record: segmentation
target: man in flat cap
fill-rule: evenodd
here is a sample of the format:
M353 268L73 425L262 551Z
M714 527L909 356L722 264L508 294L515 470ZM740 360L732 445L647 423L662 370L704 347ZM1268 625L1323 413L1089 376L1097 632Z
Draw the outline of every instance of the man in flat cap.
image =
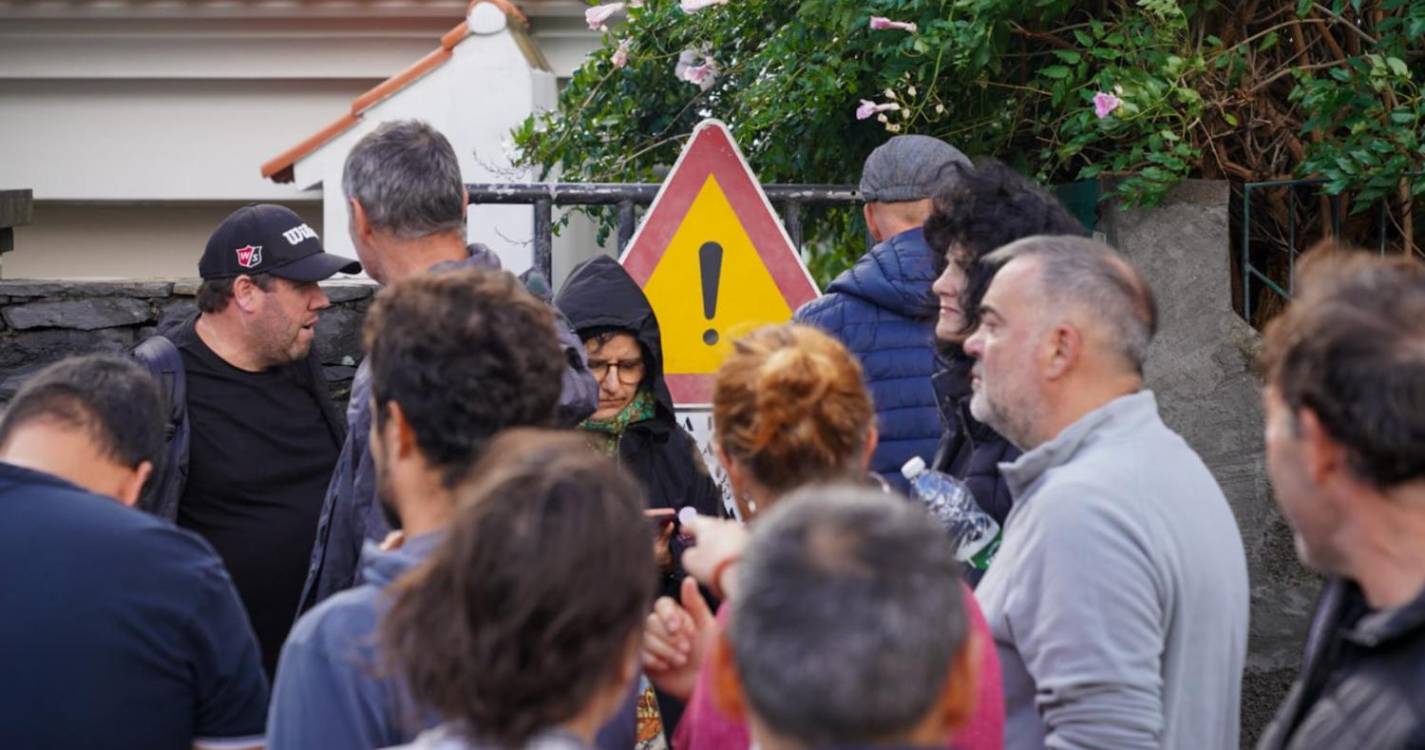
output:
M197 267L202 280L196 296L198 315L140 345L134 354L156 374L168 400L168 438L162 467L151 481L139 506L203 536L223 560L249 616L269 679L273 676L280 649L294 621L325 490L345 436L344 420L330 399L322 369L312 350L318 316L331 303L318 283L339 272L357 273L362 267L351 259L325 253L317 235L295 212L278 205L248 205L229 215L211 236Z
M934 369L934 326L938 316L938 301L930 289L940 269L921 229L932 210L932 195L961 168L972 168L969 159L957 149L937 139L920 135L895 136L872 152L864 164L860 185L867 228L877 244L828 286L826 294L797 310L796 320L818 326L838 338L859 357L876 406L880 438L870 467L900 489L906 487L899 468L911 457L933 458L942 429L931 380Z

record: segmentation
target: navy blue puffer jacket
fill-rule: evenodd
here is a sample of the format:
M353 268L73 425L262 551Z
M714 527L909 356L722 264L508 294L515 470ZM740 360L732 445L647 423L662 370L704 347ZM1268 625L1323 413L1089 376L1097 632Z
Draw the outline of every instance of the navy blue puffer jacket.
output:
M921 456L928 464L933 458L943 429L931 380L934 369L933 332L939 306L930 288L936 276L935 264L920 227L889 238L872 249L830 284L825 295L804 305L795 315L796 321L815 325L839 339L860 359L875 404L880 439L870 467L901 491L907 488L899 468L912 456Z

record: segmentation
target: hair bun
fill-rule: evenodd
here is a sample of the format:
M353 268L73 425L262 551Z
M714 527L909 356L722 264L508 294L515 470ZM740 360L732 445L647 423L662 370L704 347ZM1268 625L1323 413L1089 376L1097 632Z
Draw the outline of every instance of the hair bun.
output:
M772 352L759 369L755 377L758 423L755 431L758 448L765 447L779 436L813 419L818 406L834 382L836 374L833 364L824 356L801 347L787 347Z

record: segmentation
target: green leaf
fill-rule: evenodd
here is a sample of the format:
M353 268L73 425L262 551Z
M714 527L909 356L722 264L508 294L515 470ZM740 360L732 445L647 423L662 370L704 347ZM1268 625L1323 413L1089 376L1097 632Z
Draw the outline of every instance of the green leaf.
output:
M1056 50L1052 53L1060 60L1071 65L1077 64L1082 60L1082 56L1077 52L1069 50Z
M1053 65L1044 67L1040 70L1040 74L1046 78L1055 79L1063 79L1068 77L1071 71L1068 67L1061 65Z
M1388 57L1387 62L1390 69L1400 77L1410 79L1410 72L1405 62L1398 58L1394 57Z
M1239 121L1237 117L1230 113L1224 113L1223 115L1224 119L1230 126L1235 127L1239 126Z
M1313 0L1299 0L1296 9L1296 15L1300 18L1304 18L1309 14Z

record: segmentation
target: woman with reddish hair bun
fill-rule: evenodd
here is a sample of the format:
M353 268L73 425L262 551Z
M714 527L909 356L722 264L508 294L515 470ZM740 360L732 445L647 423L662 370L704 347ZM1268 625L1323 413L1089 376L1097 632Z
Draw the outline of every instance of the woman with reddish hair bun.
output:
M729 480L741 518L750 523L789 492L808 485L850 481L880 483L867 469L877 441L874 407L857 360L842 344L814 327L792 324L763 327L738 340L716 376L713 401L716 451ZM674 750L743 750L751 745L746 723L727 716L714 705L705 656L736 605L736 591L722 591L719 584L731 582L739 548L746 536L733 522L699 518L689 524L700 540L684 557L689 570L727 598L715 617L708 609L692 577L684 580L679 603L668 597L659 599L647 620L643 650L644 672L664 691L689 702L674 735ZM1002 745L1004 715L998 661L984 620L968 588L958 581L946 582L963 588L972 634L979 642L978 705L969 722L958 731L949 746L963 750L989 750Z

